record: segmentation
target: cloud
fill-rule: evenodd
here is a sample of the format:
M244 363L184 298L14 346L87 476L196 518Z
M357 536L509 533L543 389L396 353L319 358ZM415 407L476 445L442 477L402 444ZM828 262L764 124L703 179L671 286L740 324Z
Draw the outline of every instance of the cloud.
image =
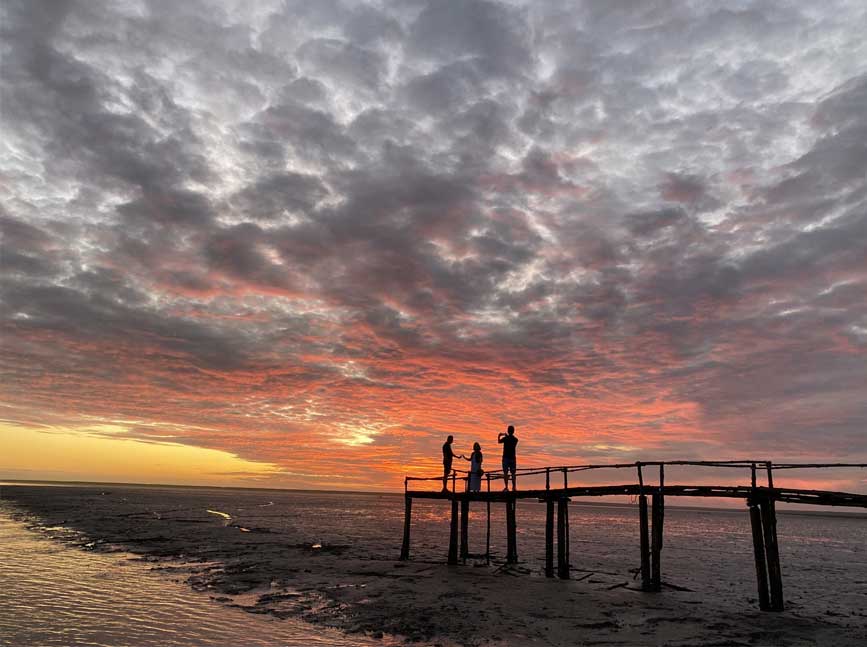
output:
M809 12L799 6L685 7L667 2L549 3L484 2L343 3L6 3L3 24L0 281L2 401L28 423L127 420L130 438L158 440L169 428L175 442L218 449L301 473L352 472L344 487L391 484L410 463L436 468L437 439L448 431L468 440L488 438L510 421L520 428L526 463L586 457L703 457L783 450L787 458L865 458L867 319L866 49L858 27L864 15L859 5L838 1ZM286 446L309 445L309 465L295 467ZM804 49L819 34L827 48Z

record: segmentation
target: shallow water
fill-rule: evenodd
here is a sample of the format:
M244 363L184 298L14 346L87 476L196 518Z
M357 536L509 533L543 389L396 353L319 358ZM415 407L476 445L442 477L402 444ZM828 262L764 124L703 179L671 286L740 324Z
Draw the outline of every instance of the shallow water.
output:
M44 573L28 595L43 595L35 604L45 609L36 616L6 584L8 569L0 570L0 629L36 632L32 641L12 644L65 645L344 645L367 644L338 634L325 633L300 622L280 621L223 608L179 583L168 582L142 564L72 549L27 533L31 546L15 550L22 574L12 582L19 590L32 565L21 563L21 554L28 554L36 574ZM212 525L226 530L220 536L244 556L268 547L340 548L344 557L395 561L400 550L404 508L403 496L315 492L153 487L72 487L48 493L46 488L15 486L13 498L26 508L28 500L58 502L45 521L62 527L48 532L62 537L64 521L84 512L96 540L103 523L121 523L132 532L146 525L166 534L210 537ZM779 512L778 527L786 608L798 616L817 619L851 612L852 622L863 623L867 615L867 516L798 515ZM746 507L727 510L698 510L666 506L662 575L665 582L694 591L697 599L709 599L747 613L756 609L756 588L749 518ZM602 575L603 585L633 582L633 571L639 564L637 509L634 505L584 505L570 504L571 563L577 580L587 571ZM444 564L448 544L449 502L417 500L413 506L412 559ZM518 551L525 577L543 577L545 505L525 500L518 503ZM72 642L58 637L70 607L81 617L78 588L89 586L88 596L103 596L90 617L115 617L115 640L100 637L98 623L90 628L101 642ZM495 566L505 555L505 522L502 505L491 505L491 548ZM470 553L485 553L486 505L472 504L470 524ZM126 618L132 618L143 638L135 642L118 642L117 636L123 637ZM56 571L64 581L56 596L49 593ZM113 590L128 580L136 582L132 593ZM139 589L154 591L146 594L153 603L143 603ZM178 621L175 629L164 629L169 621ZM118 600L130 608L119 612ZM124 576L100 577L118 571ZM18 610L4 616L4 608ZM159 520L155 527L144 520Z
M299 621L279 620L267 615L255 615L223 605L153 571L130 555L119 553L106 554L84 551L50 539L9 518L0 502L0 644L4 647L188 647L230 646L259 647L354 647L384 644L380 641L351 637Z

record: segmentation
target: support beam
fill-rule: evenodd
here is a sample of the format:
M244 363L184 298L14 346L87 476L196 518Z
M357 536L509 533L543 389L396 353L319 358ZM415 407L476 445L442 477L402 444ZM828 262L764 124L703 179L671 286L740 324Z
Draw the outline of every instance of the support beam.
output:
M649 542L648 532L649 530L647 497L643 494L638 498L640 521L640 547L641 555L640 566L642 585L642 590L646 591L651 590L651 578Z
M545 543L545 576L549 578L554 578L554 573L553 559L554 547L554 503L553 499L546 499L546 506Z
M762 502L761 509L762 522L770 590L770 611L782 611L784 607L782 587L782 582L776 526L775 502L769 498Z
M452 498L451 505L451 519L450 532L449 547L447 563L450 565L456 565L458 562L458 503L457 499Z
M754 557L756 572L759 606L762 611L766 611L770 610L770 605L768 587L768 581L766 565L761 514L759 506L751 500L749 506L753 543Z
M460 508L460 558L462 562L465 562L468 556L468 532L469 510L469 500L462 498Z
M652 495L652 516L651 539L651 590L656 591L661 591L661 552L663 544L664 500L662 492L654 492Z
M507 554L506 559L507 563L517 563L518 559L517 551L516 532L516 497L509 497L506 502L506 515L507 537Z
M558 499L557 530L558 566L557 564L558 577L561 579L569 579L570 575L569 564L569 533L568 510L568 499L564 497Z
M405 496L405 517L404 524L403 541L400 556L400 560L405 561L409 559L410 551L411 512L412 508L412 496Z

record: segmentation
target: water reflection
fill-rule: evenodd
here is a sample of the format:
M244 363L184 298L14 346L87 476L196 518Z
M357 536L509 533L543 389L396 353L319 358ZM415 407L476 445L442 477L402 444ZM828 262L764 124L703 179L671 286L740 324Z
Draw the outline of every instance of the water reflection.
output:
M352 637L297 621L281 620L226 607L192 591L184 584L167 580L125 554L99 554L71 548L26 529L23 524L9 518L0 506L0 645L54 647L152 647L210 646L279 647L351 647L387 644L382 642Z

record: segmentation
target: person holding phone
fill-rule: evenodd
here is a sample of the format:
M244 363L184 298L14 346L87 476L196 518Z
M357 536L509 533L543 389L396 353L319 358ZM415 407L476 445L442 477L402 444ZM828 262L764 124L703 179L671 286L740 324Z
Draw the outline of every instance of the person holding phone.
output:
M503 477L505 485L504 491L508 491L509 479L509 474L511 471L512 481L512 489L516 491L516 446L518 443L518 439L515 435L515 431L514 426L509 425L507 429L507 433L498 433L498 443L503 444L503 455L502 459Z

